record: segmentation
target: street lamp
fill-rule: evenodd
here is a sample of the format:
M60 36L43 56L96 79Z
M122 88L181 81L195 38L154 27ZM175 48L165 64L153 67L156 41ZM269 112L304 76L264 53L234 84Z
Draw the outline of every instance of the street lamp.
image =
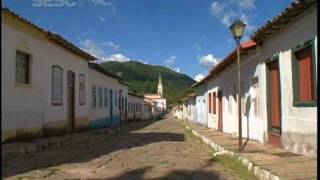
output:
M241 20L237 19L238 20L235 20L229 28L230 29L235 40L237 44L237 60L238 78L238 94L237 98L238 108L238 113L239 131L239 149L241 152L242 148L242 132L241 107L241 88L240 63L240 41L244 33L245 28L246 26Z

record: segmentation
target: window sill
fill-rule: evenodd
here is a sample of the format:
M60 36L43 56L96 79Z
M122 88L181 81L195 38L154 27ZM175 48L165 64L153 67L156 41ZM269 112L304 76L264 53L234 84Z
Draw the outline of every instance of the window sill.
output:
M15 86L17 87L30 88L32 87L32 84L16 83Z
M295 107L316 107L317 106L317 102L315 101L311 101L307 102L294 102L293 105Z

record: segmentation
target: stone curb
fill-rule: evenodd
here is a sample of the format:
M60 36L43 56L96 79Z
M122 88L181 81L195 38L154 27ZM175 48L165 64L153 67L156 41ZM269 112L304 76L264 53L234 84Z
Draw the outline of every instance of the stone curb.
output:
M274 174L267 170L262 168L262 167L255 165L255 163L249 160L234 152L228 150L224 148L218 144L210 140L183 123L181 122L182 125L186 127L185 128L191 131L196 137L200 138L203 142L209 146L214 150L218 152L222 152L222 151L226 152L227 155L231 157L237 157L237 160L241 162L243 166L245 166L248 170L248 171L253 173L259 180L280 180L280 177L275 174Z

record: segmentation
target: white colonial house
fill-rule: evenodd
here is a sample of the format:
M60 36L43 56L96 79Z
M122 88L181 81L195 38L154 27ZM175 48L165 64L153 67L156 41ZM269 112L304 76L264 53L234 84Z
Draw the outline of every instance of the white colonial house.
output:
M107 71L97 64L93 63L89 63L89 83L90 90L88 94L90 95L89 107L90 109L90 127L93 128L111 127L120 125L120 117L123 122L126 118L126 104L128 96L127 86L124 83L121 77L118 76Z
M145 103L144 98L143 96L136 94L132 92L129 92L128 95L128 115L127 117L129 122L143 120L144 116L144 110L143 108Z
M89 106L88 65L88 61L96 59L56 34L44 30L25 19L7 9L2 9L2 52L1 56L2 76L2 118L2 141L13 139L52 135L83 129L87 129L89 124Z
M252 40L241 44L241 94L242 136L246 138L280 147L297 153L316 156L317 152L317 80L317 2L313 0L299 1L294 3L279 15L257 30L252 36ZM196 89L197 123L207 121L206 126L234 135L238 135L237 84L236 50L235 50L215 66L203 80L193 85Z

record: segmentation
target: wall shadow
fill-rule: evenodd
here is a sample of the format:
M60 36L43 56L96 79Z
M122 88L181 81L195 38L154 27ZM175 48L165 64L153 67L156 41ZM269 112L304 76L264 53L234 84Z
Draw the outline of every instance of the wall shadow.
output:
M105 135L104 130L90 131L85 135L89 137L85 141L78 144L72 144L68 146L56 149L53 148L47 151L38 152L33 154L23 155L9 159L2 159L2 178L8 177L34 170L45 168L66 163L81 163L90 161L104 155L121 150L128 150L132 148L147 145L153 143L166 141L171 142L181 142L186 140L184 134L163 132L134 132L137 130L145 127L157 121L142 121L140 122L125 124L119 133Z
M187 179L216 180L223 179L219 174L211 171L195 170L173 170L167 173L166 173L162 176L150 179L164 179L166 180ZM109 178L104 179L107 180L129 180L127 179L134 180L138 180L145 179L144 174L151 170L153 166L149 166L141 168L132 170L115 177Z
M250 130L249 126L250 128L250 116L251 100L251 96L247 96L246 100L244 116L248 117L246 118L247 122L247 137L243 145L242 146L242 150L244 150L249 140L250 135L249 132L250 134L249 128Z

